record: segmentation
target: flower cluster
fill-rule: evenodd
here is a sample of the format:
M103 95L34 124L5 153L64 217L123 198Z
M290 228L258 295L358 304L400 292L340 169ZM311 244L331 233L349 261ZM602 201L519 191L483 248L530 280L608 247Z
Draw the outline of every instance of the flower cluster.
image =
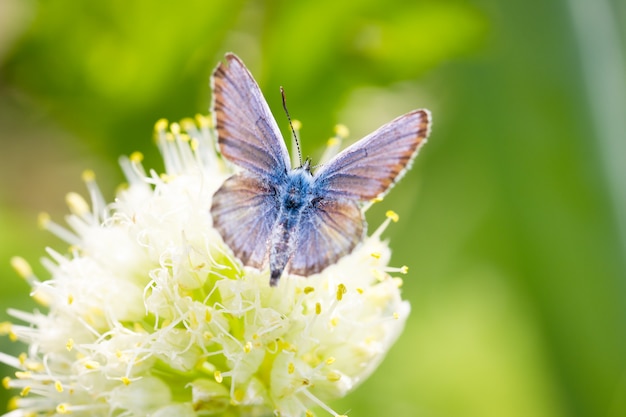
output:
M332 415L339 415L326 404L328 400L346 395L375 369L403 328L410 307L400 296L401 279L390 276L406 272L406 268L387 267L391 251L379 235L396 215L389 211L387 220L351 254L312 278L285 276L275 288L269 286L268 272L241 267L213 227L209 210L212 195L233 170L215 153L216 134L210 118L200 116L177 123L157 122L155 138L165 163L165 174L145 170L140 152L120 160L128 185L118 191L115 201L107 205L91 171L84 174L90 202L74 192L66 196L70 211L64 227L42 214L40 224L70 245L66 254L49 249L43 264L51 276L42 281L23 258L12 258L13 267L31 285L33 299L43 306L45 312L8 310L15 323L0 323L0 332L27 345L26 351L16 357L0 352L0 360L16 369L14 376L4 378L3 387L18 390L5 416L150 416L154 417L214 415L251 416L313 416L311 408L320 407ZM332 148L346 129L338 129Z

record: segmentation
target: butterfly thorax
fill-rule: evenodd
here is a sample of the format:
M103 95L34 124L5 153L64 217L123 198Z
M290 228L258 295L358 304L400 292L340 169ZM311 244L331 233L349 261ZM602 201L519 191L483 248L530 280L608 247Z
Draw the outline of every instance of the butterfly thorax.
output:
M288 174L286 184L281 200L282 208L287 211L298 211L308 204L311 199L311 190L313 181L313 177L307 167L303 167L292 170Z

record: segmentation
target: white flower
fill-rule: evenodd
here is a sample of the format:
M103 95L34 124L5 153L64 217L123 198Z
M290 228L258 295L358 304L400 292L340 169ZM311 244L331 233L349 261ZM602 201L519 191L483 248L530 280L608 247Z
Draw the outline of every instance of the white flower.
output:
M157 142L165 162L166 174L144 171L139 152L120 160L129 185L107 206L91 172L84 173L91 204L73 192L66 197L71 212L65 228L42 215L41 224L71 245L66 255L49 248L43 263L52 277L42 282L23 259L15 257L11 263L32 287L32 297L46 308L47 312L8 310L18 323L0 323L0 332L27 344L27 351L16 358L0 352L0 360L18 371L3 380L4 387L19 390L6 416L72 415L77 416L195 416L204 414L311 416L310 407L319 407L336 416L325 402L346 395L375 369L402 330L410 307L399 295L400 278L392 278L388 273L404 273L406 269L386 267L391 252L379 236L396 214L390 213L387 220L350 255L311 278L285 276L275 288L270 287L268 272L241 267L213 228L209 211L212 195L232 172L215 153L215 132L208 118L200 117L169 126L162 120L156 124Z

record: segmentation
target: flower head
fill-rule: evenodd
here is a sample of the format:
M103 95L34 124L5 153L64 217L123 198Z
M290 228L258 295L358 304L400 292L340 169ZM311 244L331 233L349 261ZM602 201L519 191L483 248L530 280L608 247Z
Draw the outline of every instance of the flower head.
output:
M351 254L313 277L286 276L277 287L270 287L268 272L241 267L212 225L210 207L212 195L232 172L215 152L215 131L209 118L200 116L169 125L164 120L155 124L156 140L165 163L165 174L145 170L140 152L120 161L128 182L107 205L91 171L84 174L90 203L74 192L66 197L71 214L65 218L69 227L61 226L42 214L40 224L71 245L66 254L50 249L43 263L51 277L41 281L22 257L11 260L15 270L31 285L33 298L48 309L46 313L8 310L18 323L0 323L0 332L27 344L27 352L15 357L0 352L0 361L15 367L15 375L2 380L5 387L19 390L7 416L73 415L78 416L194 416L207 414L309 416L313 406L337 415L325 402L346 395L375 369L403 328L410 306L399 297L401 280L390 275L406 272L404 268L388 268L390 250L379 236L390 221L398 219L394 213ZM328 147L336 152L338 136Z

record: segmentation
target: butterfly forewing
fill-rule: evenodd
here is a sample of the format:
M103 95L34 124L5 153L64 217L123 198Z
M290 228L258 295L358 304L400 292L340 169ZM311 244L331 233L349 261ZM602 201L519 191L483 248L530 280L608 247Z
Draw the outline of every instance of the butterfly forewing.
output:
M388 191L393 184L400 178L412 162L421 146L425 143L429 132L430 116L429 112L425 110L416 110L397 118L344 150L328 163L322 166L316 173L316 187L328 197L354 199L362 201L373 199Z
M364 234L365 224L361 210L354 201L341 201L330 199L322 199L308 207L302 212L297 233L296 249L287 270L291 273L306 276L319 272L345 255L351 252L354 247L360 242Z
M226 54L226 63L220 63L215 70L212 78L213 94L213 106L218 134L218 142L220 151L228 160L249 171L260 175L264 178L274 178L285 175L290 164L288 152L277 125L265 100L256 82L239 58L232 54Z
M219 231L225 242L245 265L261 268L265 265L268 246L268 241L279 211L274 189L266 183L246 173L240 173L228 178L212 198L211 212L215 228Z

